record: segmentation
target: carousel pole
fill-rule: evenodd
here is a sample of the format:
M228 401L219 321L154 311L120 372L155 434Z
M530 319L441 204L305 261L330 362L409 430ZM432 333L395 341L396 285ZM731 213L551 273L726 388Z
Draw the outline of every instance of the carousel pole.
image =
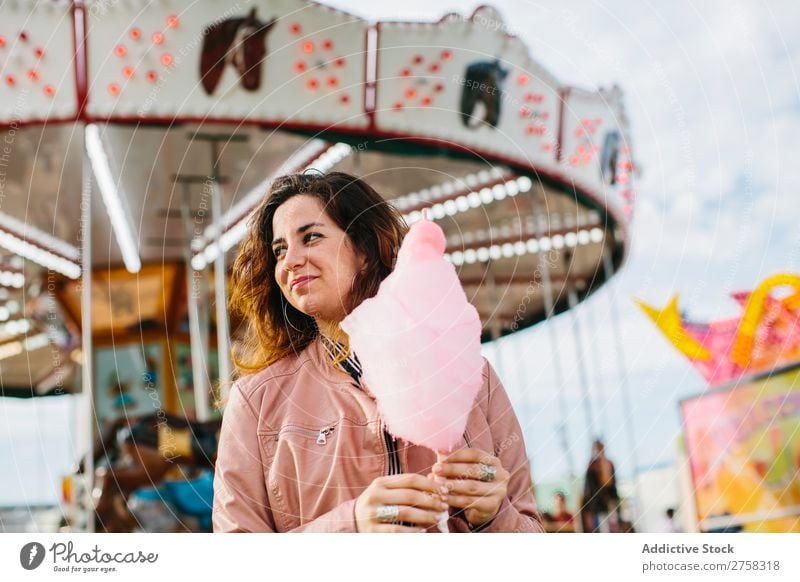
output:
M354 173L357 177L361 177L361 153L359 149L353 149L353 165Z
M230 334L227 307L227 299L225 254L221 244L223 225L221 178L219 169L220 161L219 144L223 141L226 145L235 142L246 142L249 138L244 135L229 135L196 133L191 136L191 140L198 140L207 141L211 147L211 176L212 198L211 202L212 218L212 226L214 234L214 243L217 249L217 254L214 261L214 277L216 320L217 344L219 372L220 400L225 400L230 388L231 371Z
M486 280L488 313L488 317L490 321L490 334L494 347L497 367L496 371L498 376L503 380L503 362L502 353L500 349L501 323L499 319L499 313L496 313L497 303L496 279L492 259L487 260Z
M638 468L637 442L633 420L633 410L631 406L626 363L624 355L622 337L619 327L619 321L616 302L612 291L609 288L609 310L614 338L617 367L620 377L619 382L622 396L623 412L626 419L624 423L626 429L629 445L629 453L633 466L632 477L636 499L634 506L640 497L638 494L639 488L637 476ZM606 285L614 274L614 269L611 254L611 250L604 245L603 254L604 270ZM635 523L635 511L633 513L631 521Z
M599 372L602 358L591 358L590 363L598 372L594 378L595 386L599 401L601 404L599 413L600 419L600 435L604 437L608 434L608 423L607 414L608 402L602 376ZM592 341L592 335L596 330L592 309L585 305L580 306L581 311L586 313L587 326L589 331L589 342L590 348L595 345ZM592 354L597 355L597 350L589 349Z
M92 298L92 246L91 242L92 228L91 212L92 192L92 179L93 173L88 154L84 148L83 152L82 175L83 184L81 202L81 333L82 355L82 390L85 417L88 421L88 425L83 462L83 479L81 484L79 505L87 509L84 513L86 520L85 533L94 533L95 526L93 492L94 486L94 437L96 421L95 415L94 392L92 373L93 369L93 347L91 310Z
M577 314L575 309L578 303L577 293L575 287L572 283L567 282L568 302L570 312L573 334L577 352L577 367L587 429L589 433L589 439L591 443L596 436L594 420L589 392L588 373L585 366L584 357L584 351L581 339L581 332Z
M230 344L230 336L227 303L225 253L221 244L221 236L223 228L222 219L222 208L219 170L218 141L214 140L210 143L212 147L212 186L213 190L212 201L212 223L214 227L214 241L218 251L214 263L214 272L217 344L219 371L220 399L225 400L228 392L231 375Z
M550 322L554 315L555 306L553 298L553 288L549 263L545 253L540 248L537 254L539 263L538 267L543 289L543 299L545 307L545 322L553 352L553 367L557 388L560 419L558 426L558 432L569 473L570 480L574 480L576 475L568 438L567 423L568 416L565 389L564 377L558 347L558 337L556 327ZM531 200L531 212L534 222L537 239L541 240L545 235L543 226L540 220L541 214L540 201L532 191Z
M207 298L204 285L205 275L202 271L195 271L191 265L191 243L194 234L193 227L193 221L190 210L190 185L199 181L197 177L189 176L174 176L175 182L181 183L183 188L180 206L186 241L183 249L185 266L188 311L190 328L190 344L192 364L192 372L196 419L201 422L207 421L210 416L208 376L208 360L207 353L209 348L207 338L203 331L208 329L207 322L204 328L201 322L200 312L201 304L205 305Z

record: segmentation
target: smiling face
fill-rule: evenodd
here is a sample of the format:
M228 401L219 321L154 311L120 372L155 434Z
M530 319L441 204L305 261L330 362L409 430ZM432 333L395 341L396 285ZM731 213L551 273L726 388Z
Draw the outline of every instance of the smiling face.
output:
M348 301L356 273L365 266L365 261L356 250L346 233L328 216L321 201L313 196L301 194L294 196L282 204L275 212L272 225L273 231L272 251L276 260L274 277L282 293L289 303L301 312L314 318L320 326L343 319L348 313Z

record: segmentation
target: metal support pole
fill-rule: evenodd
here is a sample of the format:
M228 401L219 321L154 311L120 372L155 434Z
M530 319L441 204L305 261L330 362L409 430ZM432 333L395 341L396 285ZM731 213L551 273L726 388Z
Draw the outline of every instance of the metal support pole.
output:
M95 526L93 493L94 485L94 448L96 419L94 402L93 371L93 347L91 310L92 298L92 245L91 241L92 231L91 209L92 193L92 170L88 155L84 148L83 154L82 173L81 220L80 226L81 246L81 332L82 356L82 390L85 418L88 423L85 454L83 461L83 482L80 488L80 505L87 509L84 513L86 519L85 532L94 533Z
M616 303L612 291L608 288L609 282L614 273L611 257L611 250L605 245L603 253L603 260L606 285L609 301L609 309L616 348L617 366L620 377L619 383L622 396L623 410L625 418L624 424L626 429L629 445L629 452L633 466L633 478L635 491L639 491L636 478L638 469L637 443L633 421L633 410L630 400L630 392L628 382L626 363L624 355L622 338L619 328L619 322Z
M588 374L586 370L583 356L584 350L581 339L580 327L575 309L578 303L577 294L574 287L571 283L567 283L568 297L572 327L577 354L577 365L582 402L583 404L586 424L589 435L590 443L596 438L594 420L588 386Z
M543 298L545 309L545 322L553 352L553 369L557 386L560 420L557 427L564 455L567 463L570 479L575 479L575 468L570 448L567 427L567 419L568 415L565 391L566 387L558 349L558 338L557 331L551 320L554 316L555 305L553 298L553 288L549 262L546 254L539 248L538 255L538 267L543 287ZM537 238L541 240L545 235L544 228L540 221L540 203L533 191L531 196L532 212Z
M226 145L235 142L246 142L249 138L245 135L230 135L210 134L199 132L190 136L192 140L207 141L211 147L212 220L215 244L218 252L214 264L215 277L214 278L216 317L217 343L219 367L219 375L220 397L224 400L229 392L231 373L230 334L227 307L227 298L225 256L221 243L221 236L224 227L222 221L221 178L219 169L220 159L219 144L223 141Z
M501 324L497 307L497 301L496 282L493 264L491 259L487 262L486 277L487 300L490 325L490 333L495 350L497 367L496 373L502 381L504 368L502 354L500 348Z
M353 149L353 165L354 173L357 177L361 177L361 154L360 150L356 148L357 149Z
M604 385L600 371L601 363L601 358L591 358L589 363L596 371L594 378L595 391L600 405L599 415L600 419L600 435L604 437L608 435L608 428L609 428L607 416L608 402ZM596 331L594 319L591 308L584 303L580 308L581 312L585 312L589 334L589 351L593 354L597 355L597 350L591 349L595 344L592 340L592 334Z
M223 229L222 218L222 192L219 181L219 169L218 141L214 140L211 144L212 152L212 186L213 190L212 201L212 220L215 225L214 232L214 241L218 250L214 265L214 272L217 344L219 368L220 397L224 399L227 395L231 374L230 337L229 324L227 308L227 297L225 255L221 243L221 234Z
M190 329L190 342L192 365L193 388L195 400L195 412L197 420L203 422L209 420L210 414L208 376L208 340L207 335L208 325L202 326L200 314L201 306L205 305L208 297L203 284L205 273L193 269L191 265L191 242L194 235L189 192L190 184L197 181L190 177L178 177L174 180L181 183L183 187L180 208L186 241L183 249L186 275L187 301Z

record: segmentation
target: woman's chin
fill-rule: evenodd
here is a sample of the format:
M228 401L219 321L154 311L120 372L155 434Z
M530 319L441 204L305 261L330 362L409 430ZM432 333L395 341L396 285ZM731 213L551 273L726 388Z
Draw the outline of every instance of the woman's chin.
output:
M314 297L312 293L304 293L293 297L292 305L302 313L313 318L318 321L334 321L342 319L344 315L341 311L340 306L338 301L333 301L333 307L331 307L330 302L320 301L318 297Z
M307 294L295 299L295 307L303 313L316 319L320 318L320 313L326 311L320 308L319 302L315 300Z

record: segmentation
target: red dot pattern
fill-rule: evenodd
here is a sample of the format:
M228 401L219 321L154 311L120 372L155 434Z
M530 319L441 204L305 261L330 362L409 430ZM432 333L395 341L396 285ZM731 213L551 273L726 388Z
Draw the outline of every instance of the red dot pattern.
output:
M108 92L115 96L121 93L131 80L135 80L137 67L152 67L155 63L153 59L157 59L157 63L164 68L169 68L175 64L176 60L172 53L164 52L162 48L156 52L150 50L155 46L161 46L168 43L169 34L180 26L180 18L176 15L168 15L165 20L166 27L162 30L156 30L149 34L150 43L140 41L146 40L144 31L139 26L132 26L128 31L127 35L130 39L130 43L119 43L113 49L114 55L121 60L124 65L119 68L120 76L108 85ZM158 71L150 68L140 77L151 83L155 83L158 79Z
M402 67L397 73L398 77L404 79L405 83L402 89L403 100L410 106L428 107L434 104L436 96L444 93L446 89L446 84L440 81L445 64L452 60L453 54L451 50L447 49L436 52L432 55L415 54L410 57L407 65ZM402 111L405 107L404 101L396 101L392 108L396 111Z
M340 84L339 75L333 74L333 69L344 69L347 60L342 56L332 57L326 54L323 61L317 61L317 54L321 52L329 53L335 50L335 42L330 38L323 38L316 41L308 38L297 44L299 53L303 57L293 61L292 66L295 75L319 75L305 79L304 84L306 90L311 92L324 91L338 91ZM302 33L302 25L298 22L293 22L288 26L289 33L296 36ZM348 105L352 99L349 94L341 92L338 96L337 101L340 105Z

